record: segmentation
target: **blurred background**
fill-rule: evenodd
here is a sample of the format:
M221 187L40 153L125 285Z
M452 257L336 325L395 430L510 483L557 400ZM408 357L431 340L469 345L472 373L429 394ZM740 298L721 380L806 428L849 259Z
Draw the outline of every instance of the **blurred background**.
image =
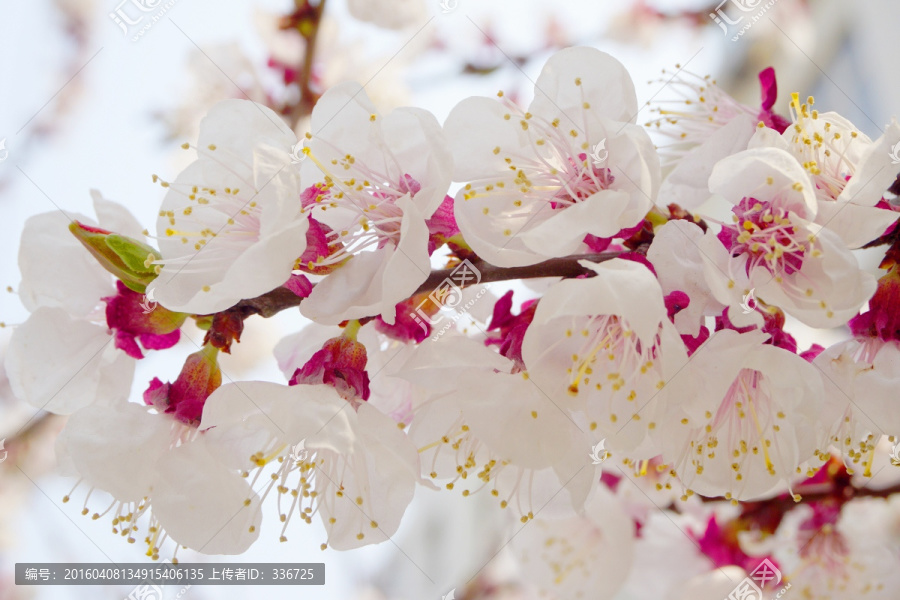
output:
M641 102L666 97L664 70L679 65L698 75L712 74L724 89L750 106L759 103L758 72L771 64L777 71L780 95L776 110L785 115L791 91L815 96L817 109L839 111L873 139L898 110L900 81L896 76L896 28L900 21L900 4L890 0L776 0L757 23L734 42L708 15L723 5L697 0L640 1L432 0L356 3L372 24L351 15L345 0L328 0L314 36L302 36L291 17L297 6L289 0L143 0L150 12L135 11L141 0L0 0L0 322L0 356L13 326L28 317L15 293L20 278L16 258L23 223L30 215L53 210L92 215L90 189L126 205L151 232L163 193L150 176L171 180L191 157L178 146L195 139L199 120L213 103L226 98L250 98L278 109L302 136L310 104L325 88L345 80L359 81L382 111L407 104L429 109L442 121L457 102L470 95L493 95L499 88L523 103L530 99L533 82L547 57L562 46L591 45L613 54L632 72ZM347 553L319 550L325 530L297 524L288 544L279 544L277 527L271 523L242 561L325 562L327 584L322 587L198 587L165 589L165 598L190 598L437 599L455 588L463 598L521 598L503 552L491 560L502 542L502 527L478 500L421 490L392 542ZM126 598L131 587L16 587L12 581L15 562L146 562L142 550L109 533L107 523L80 516L80 503L61 503L74 482L56 475L53 441L65 420L40 413L13 397L0 371L0 440L6 441L0 471L0 599ZM230 379L282 379L270 352L277 340L304 325L299 314L283 314L271 320L252 319L239 347L221 363ZM136 398L152 377L173 379L193 345L184 340L177 351L138 364L134 393ZM147 14L138 26L122 21L122 15ZM181 561L228 559L181 554ZM640 124L653 117L647 109L636 117ZM311 61L311 78L303 77L305 60ZM315 52L307 58L308 43L315 39Z

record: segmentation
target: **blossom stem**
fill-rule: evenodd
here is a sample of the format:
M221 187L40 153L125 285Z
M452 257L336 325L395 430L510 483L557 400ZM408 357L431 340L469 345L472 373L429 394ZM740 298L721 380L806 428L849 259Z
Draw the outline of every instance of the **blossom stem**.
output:
M508 268L497 267L479 260L471 262L481 273L480 283L551 277L573 278L583 275L592 275L594 272L581 266L578 261L585 260L598 263L613 259L625 252L612 252L577 255L553 259L529 266ZM299 306L302 299L286 288L280 287L258 297L244 300L223 312L235 313L245 319L253 314L268 318L284 310ZM452 274L453 269L434 270L413 295L432 290ZM465 285L473 285L474 280Z
M497 267L478 260L471 262L481 273L480 283L551 277L573 278L583 275L592 275L594 272L581 266L578 261L584 260L599 263L616 258L625 252L612 252L578 255L552 259L530 266L506 268ZM442 282L452 274L454 269L434 270L422 285L417 289L416 294L436 289Z

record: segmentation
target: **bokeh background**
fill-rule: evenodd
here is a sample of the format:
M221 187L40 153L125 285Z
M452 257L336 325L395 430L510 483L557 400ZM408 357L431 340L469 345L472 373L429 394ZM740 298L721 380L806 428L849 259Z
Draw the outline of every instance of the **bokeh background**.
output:
M0 141L0 278L0 355L14 325L28 317L14 292L20 279L16 258L23 222L31 215L54 210L91 215L90 189L125 204L152 232L163 191L150 180L154 172L169 180L191 159L178 145L195 138L199 119L218 99L249 98L276 106L296 106L301 93L296 84L285 84L284 67L301 63L305 47L297 32L279 30L279 19L295 8L290 0L168 0L169 10L135 42L110 17L122 0L0 0ZM816 96L817 109L839 111L874 139L900 105L900 82L896 68L900 4L893 0L779 0L742 38L733 42L707 16L718 5L706 1L515 0L429 0L409 4L408 26L392 31L352 18L343 0L328 0L317 43L314 65L316 86L326 87L347 79L359 81L383 111L402 104L427 108L442 121L457 102L470 95L493 95L499 88L526 103L543 62L556 48L589 44L615 55L632 73L641 101L666 98L662 70L679 64L696 75L712 74L723 88L750 105L758 102L757 72L771 64L777 70L780 95L776 108L785 115L790 92ZM501 526L478 500L420 490L393 542L348 553L318 550L325 536L321 527L296 524L289 543L280 545L275 524L264 525L260 540L240 561L325 562L327 575L325 587L202 587L166 589L165 598L186 598L433 599L458 589L488 562L467 598L520 598L513 571L502 553L490 561L502 541ZM61 503L74 482L57 475L52 442L65 420L40 413L13 397L0 371L0 436L10 454L0 465L0 599L126 598L131 587L17 587L12 583L15 562L135 562L147 560L140 549L109 533L106 523L80 516L80 502ZM303 326L299 313L251 321L241 343L222 365L230 379L281 379L270 350L281 336ZM153 376L173 379L193 345L185 339L177 351L140 363L135 380L135 398ZM829 342L841 333L804 332L807 341ZM305 119L296 111L290 118L299 135L304 133ZM228 559L181 554L181 561ZM653 117L646 108L637 118L641 123Z

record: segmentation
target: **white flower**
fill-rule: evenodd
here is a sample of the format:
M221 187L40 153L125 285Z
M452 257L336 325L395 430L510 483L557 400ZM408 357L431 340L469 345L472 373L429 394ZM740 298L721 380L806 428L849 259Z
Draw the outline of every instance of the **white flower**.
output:
M774 554L783 572L789 575L790 595L819 600L891 600L895 598L900 579L896 566L900 528L900 509L896 496L889 499L867 498L853 500L844 505L822 504L801 507L788 513L781 523L775 535Z
M510 509L520 521L526 522L552 499L554 506L549 511L568 515L582 506L590 488L594 470L589 465L590 443L566 411L555 404L522 373L510 374L513 363L475 341L451 333L436 342L422 345L396 374L420 388L408 434L419 450L423 479L440 482L445 489L459 491L466 497L487 489L503 509Z
M774 70L770 67L759 74L763 101L759 110L741 103L722 90L710 76L701 77L679 67L678 71L671 75L664 70L660 82L676 96L671 99L656 101L661 107L652 109L661 117L644 125L671 141L658 147L664 169L671 168L660 187L660 197L688 209L695 209L710 197L707 182L715 163L725 157L746 149L758 123L782 131L786 125L786 120L770 111L778 95ZM765 129L774 133L775 129Z
M634 561L635 529L633 521L623 511L618 499L600 484L579 516L560 519L537 518L514 537L511 546L519 562L524 579L533 582L542 593L561 600L573 598L587 598L602 600L613 598L624 583Z
M780 136L773 130L761 127L750 142L749 147L773 147L785 150L795 156L809 175L818 204L818 211L815 222L836 232L848 247L857 248L881 236L887 227L897 220L896 212L875 207L895 179L898 171L892 163L891 148L900 141L900 124L893 119L881 137L873 141L842 116L833 112L820 113L812 108L814 100L810 97L807 104L800 104L797 94L793 94L791 106L793 124Z
M381 314L386 323L394 324L396 304L410 296L427 277L431 270L428 249L428 228L425 222L441 204L449 187L452 161L439 125L433 115L421 109L399 108L382 118L358 84L346 83L330 89L317 103L311 118L313 134L308 134L306 167L324 180L306 193L316 192L305 204L305 214L325 226L330 254L310 261L309 268L338 267L317 285L301 306L301 313L320 324L336 325L342 321Z
M561 406L585 412L596 439L607 438L607 446L614 454L618 451L636 452L646 459L659 453L649 443L649 435L657 427L656 414L667 381L688 359L677 331L668 319L659 283L648 268L635 262L616 259L598 265L582 260L582 265L598 274L594 278L562 281L549 290L539 302L534 318L525 335L522 354L528 373L542 390Z
M200 314L208 314L227 309L242 299L254 297L278 287L288 280L296 260L305 250L308 221L301 211L299 176L291 165L291 149L297 138L279 116L264 106L246 100L226 100L214 106L201 123L197 149L198 159L181 172L173 183L161 182L167 190L157 221L157 231L163 266L157 278L148 287L160 304L171 310Z
M846 466L854 470L860 467L865 476L871 476L876 444L882 435L900 436L900 422L894 404L895 391L900 383L900 343L893 341L883 341L876 338L855 338L833 345L822 352L814 361L824 374L826 409L821 419L829 426L829 441L844 454Z
M243 470L255 482L265 474L262 497L277 490L279 511L284 524L280 538L286 542L286 528L294 515L308 523L318 512L328 534L327 545L344 550L384 541L395 532L414 492L418 469L415 449L394 421L366 403L360 403L357 413L328 385L301 385L289 387L267 382L244 382L222 386L207 399L200 427L221 462L230 468ZM308 454L300 460L291 459L291 448L302 441Z
M526 112L502 96L499 101L477 97L464 100L453 110L444 125L457 163L454 179L469 182L456 196L455 211L457 222L467 242L480 257L493 264L506 267L527 265L578 251L586 234L607 238L639 223L653 205L659 182L659 162L646 131L633 123L638 110L632 81L622 65L606 53L581 47L562 50L549 59L535 85L535 98ZM605 158L598 165L591 154Z
M764 343L768 335L757 331L742 334L729 330L717 331L692 357L691 362L670 382L670 401L660 427L664 459L677 473L688 490L705 495L747 500L789 486L800 465L821 451L818 444L822 436L819 418L823 405L823 385L817 369L793 353Z
M116 349L108 328L101 298L117 294L113 279L67 229L72 218L88 226L96 226L96 221L84 216L56 211L33 216L26 221L19 251L19 264L22 274L19 298L32 315L13 332L5 360L5 366L13 393L34 406L54 413L67 414L91 403L98 398L119 397L130 389L135 361ZM92 191L95 211L102 227L138 239L143 237L138 223L124 207L105 199L96 191Z
M649 511L645 520L641 522L640 535L634 542L634 553L640 559L635 561L621 594L622 598L638 600L653 598L664 598L668 600L724 600L744 575L743 571L735 566L716 569L712 573L719 575L711 581L703 576L710 570L710 559L704 555L690 532L703 530L706 519L699 519L694 510L685 510L686 504L682 503L677 512L672 510L660 510L658 506ZM711 591L716 591L721 582L715 580L732 576L731 586L720 594L708 595ZM703 594L684 597L681 593L687 589ZM622 482L619 487L632 485ZM647 572L652 572L654 577L648 577ZM700 581L706 586L696 586Z
M860 270L856 259L835 233L812 223L818 207L812 183L799 163L786 151L773 148L756 148L739 153L718 162L709 181L710 189L734 204L732 222L724 224L718 236L709 231L699 244L704 257L708 284L718 300L727 305L737 305L752 288L758 300L775 305L811 327L832 327L846 323L874 293L876 285L874 277Z
M166 415L153 413L148 407L120 401L114 404L96 403L73 413L57 442L57 453L61 461L80 478L76 488L84 483L90 488L81 514L89 514L88 502L95 488L107 492L115 499L106 509L92 514L95 520L109 515L114 532L134 544L138 530L146 532L147 555L157 559L165 541L170 537L177 544L210 554L241 554L256 540L261 519L258 497L236 471L226 468L213 455L198 431Z

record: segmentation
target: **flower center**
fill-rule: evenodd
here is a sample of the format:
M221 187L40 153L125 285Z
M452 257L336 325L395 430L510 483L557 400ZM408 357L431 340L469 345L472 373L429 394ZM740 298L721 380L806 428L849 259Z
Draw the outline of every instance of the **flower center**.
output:
M551 121L524 111L500 92L501 102L509 110L502 117L508 121L517 121L527 141L527 147L510 151L497 145L493 150L494 155L502 156L513 176L509 179L475 181L466 186L464 200L496 194L515 195L519 192L526 197L513 200L513 211L520 209L524 201L549 201L553 209L561 209L587 198L598 191L611 188L614 180L609 168L601 166L608 156L603 141L593 147L581 129L587 127L590 102L583 102L584 117L581 125L576 126L574 122L564 123L558 117Z
M665 385L654 366L659 354L658 340L653 344L642 344L624 319L613 315L590 316L578 327L574 326L565 332L567 338L581 336L585 340L571 357L572 366L567 369L569 384L567 390L570 396L577 396L583 391L592 396L601 396L607 400L610 422L617 423L619 412L632 413L630 419L639 420L639 407L635 407L635 401L638 397L651 396Z
M413 197L421 188L420 184L408 174L398 176L379 172L363 164L350 154L330 160L330 165L324 164L306 147L303 151L314 161L325 174L324 181L306 190L303 199L303 212L307 212L314 218L327 224L330 229L326 234L326 245L333 251L327 256L321 256L315 261L316 266L325 266L340 263L350 256L371 248L382 248L389 244L396 246L400 240L403 211L395 202L406 195Z
M746 267L748 275L756 266L763 266L773 274L783 273L791 274L799 270L808 251L817 256L812 236L801 236L802 229L793 222L790 214L787 210L773 206L769 202L757 200L753 198L745 198L733 210L733 220L735 224L724 226L719 238L731 249L733 255L748 254L749 258Z

